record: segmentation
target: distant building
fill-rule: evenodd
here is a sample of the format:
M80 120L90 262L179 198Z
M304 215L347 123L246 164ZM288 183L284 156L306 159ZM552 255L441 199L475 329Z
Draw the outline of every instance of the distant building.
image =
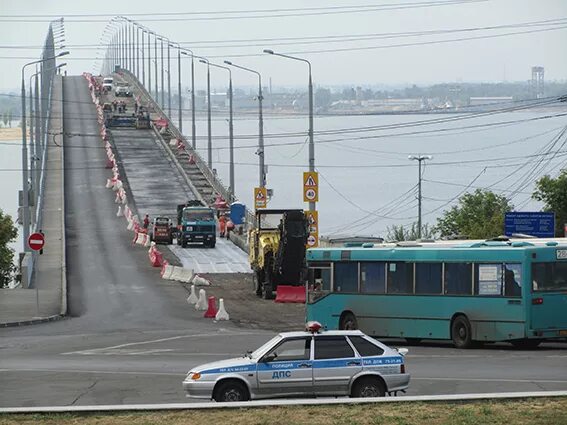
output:
M531 94L532 98L544 98L544 67L538 66L533 66L532 69L532 77L530 86L531 90Z

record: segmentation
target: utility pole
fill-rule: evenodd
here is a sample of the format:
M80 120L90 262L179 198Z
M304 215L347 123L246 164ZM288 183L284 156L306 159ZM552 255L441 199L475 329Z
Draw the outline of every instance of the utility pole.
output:
M418 239L421 239L422 233L422 162L426 160L431 160L434 158L430 155L411 155L407 157L410 160L414 160L418 161L418 230L417 228L418 234Z

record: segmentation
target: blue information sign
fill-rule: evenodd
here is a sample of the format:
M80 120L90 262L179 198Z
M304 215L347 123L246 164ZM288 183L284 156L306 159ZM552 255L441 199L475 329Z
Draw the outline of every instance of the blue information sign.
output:
M554 237L555 219L555 212L506 212L505 217L505 236L511 236L514 234L524 234L542 238L549 237Z

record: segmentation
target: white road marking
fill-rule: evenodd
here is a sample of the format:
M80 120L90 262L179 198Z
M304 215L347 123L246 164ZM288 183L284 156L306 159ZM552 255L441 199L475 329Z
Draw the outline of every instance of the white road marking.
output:
M86 353L92 354L101 353L105 351L114 350L126 347L163 342L168 341L186 338L197 337L201 338L212 337L218 337L220 336L227 337L249 335L256 335L258 332L246 332L234 333L227 331L217 333L189 334L144 341L139 342L127 343L114 346L104 347L87 350L81 350L69 352L61 353L63 355L83 354Z
M177 245L170 246L171 250L180 260L185 268L193 269L197 273L250 273L250 268L247 254L231 242L225 239L217 238L217 243L215 248L205 248L198 246L191 246L187 248L183 248Z

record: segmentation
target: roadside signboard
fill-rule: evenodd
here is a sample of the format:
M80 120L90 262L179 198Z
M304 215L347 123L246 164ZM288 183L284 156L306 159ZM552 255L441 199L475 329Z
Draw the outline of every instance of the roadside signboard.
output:
M524 234L541 238L554 237L555 219L555 212L506 212L505 217L505 236L511 236L514 234Z
M28 246L33 250L37 251L41 250L44 246L45 242L44 235L40 233L32 233L28 238Z
M318 172L303 172L303 192L304 202L318 202Z
M307 242L307 248L313 248L318 246L318 240L319 242L318 233L318 222L319 224L318 215L318 211L305 211L305 215L309 223L309 234Z
M257 209L266 208L267 204L267 191L265 187L255 187L254 190L254 201L255 209Z

